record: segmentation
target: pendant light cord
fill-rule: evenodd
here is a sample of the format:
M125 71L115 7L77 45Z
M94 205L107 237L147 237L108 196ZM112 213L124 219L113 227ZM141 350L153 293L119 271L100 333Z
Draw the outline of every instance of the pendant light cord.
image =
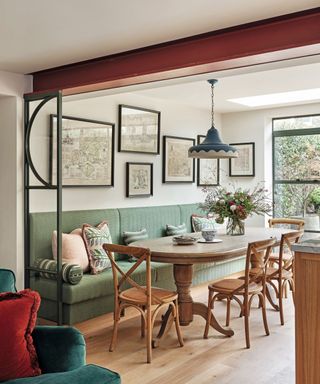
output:
M212 127L214 127L214 85L215 84L211 83L211 115Z

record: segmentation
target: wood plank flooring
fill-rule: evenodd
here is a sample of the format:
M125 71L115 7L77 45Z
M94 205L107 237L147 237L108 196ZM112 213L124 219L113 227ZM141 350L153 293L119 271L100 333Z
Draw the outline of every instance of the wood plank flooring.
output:
M250 328L251 334L251 350L246 350L245 345L243 320L239 316L239 307L233 303L231 317L231 328L236 332L232 338L226 338L213 330L209 332L209 340L202 339L205 321L196 315L192 324L182 328L185 346L180 349L173 327L159 348L153 350L153 359L151 364L146 364L146 351L144 340L140 338L140 319L134 310L127 310L126 315L120 322L118 337L118 343L114 352L110 353L108 349L112 331L112 313L75 325L78 329L84 333L87 344L87 362L106 367L121 374L123 384L161 384L165 383L180 384L294 384L294 309L290 293L289 298L285 300L285 326L280 326L279 313L269 308L267 313L270 331L270 336L265 336L264 331L261 312L255 302L251 314ZM207 285L193 288L193 297L202 302L207 302ZM215 309L217 317L224 325L225 313L225 302L217 302Z

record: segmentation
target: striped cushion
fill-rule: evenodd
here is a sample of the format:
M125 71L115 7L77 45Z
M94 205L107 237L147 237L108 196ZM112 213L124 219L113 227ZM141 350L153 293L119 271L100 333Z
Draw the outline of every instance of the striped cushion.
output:
M129 245L131 243L135 241L148 239L148 234L146 229L145 228L138 231L133 232L125 231L123 233L123 241L125 245Z
M187 224L183 223L180 225L176 226L168 224L166 226L166 235L169 236L178 235L183 234L187 232L186 225Z
M62 262L62 278L64 282L74 285L78 284L81 280L83 275L83 271L81 266L74 264L69 264L66 262ZM56 271L57 267L57 261L52 259L37 259L34 264L35 267L50 271ZM44 272L40 272L40 277L56 280L56 275L54 274Z

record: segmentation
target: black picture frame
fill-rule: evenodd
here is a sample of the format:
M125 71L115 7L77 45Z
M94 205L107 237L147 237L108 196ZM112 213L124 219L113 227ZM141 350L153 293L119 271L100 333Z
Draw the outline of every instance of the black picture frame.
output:
M163 183L191 183L195 182L195 163L194 159L188 157L188 150L191 146L195 145L195 139L191 138L171 136L163 136L163 155L162 178ZM171 156L168 152L168 146L172 147L170 148ZM185 175L181 174L185 168ZM190 175L187 174L190 169ZM170 168L174 168L171 171Z
M230 145L236 148L238 152L238 158L229 158L229 177L255 177L255 142L244 142L242 143L230 143Z
M160 134L161 112L155 110L139 107L121 104L119 106L119 121L118 144L118 152L140 153L158 155L160 152ZM130 125L133 132L129 133L127 139L125 130L129 130L128 123L129 118L128 117L130 114L136 117L130 117L132 121ZM151 130L149 137L145 130ZM140 149L139 146L139 137L140 139ZM132 110L133 113L127 113ZM136 132L140 130L140 134ZM137 111L135 115L134 111Z
M220 185L220 160L218 159L197 159L197 186L205 187L206 186L216 186ZM212 169L216 169L216 176L214 180L213 181L215 182L209 182L213 179L210 180L210 177L206 178L208 182L203 181L206 180L202 177L202 173L205 169L205 168L209 169L211 165ZM204 135L197 135L197 144L200 144L206 136Z
M139 162L126 162L126 197L149 197L153 195L153 163ZM145 171L141 174L140 176L141 171Z
M110 187L114 186L114 157L115 135L115 123L63 115L62 118L62 183L63 187ZM53 187L56 183L56 174L54 164L56 164L56 147L57 143L56 136L56 115L50 114L50 155L49 160L50 183ZM96 146L95 151L90 151L86 154L87 147L81 151L74 143L80 134L83 135L88 134L91 142L91 146ZM78 176L66 177L66 169L70 168L73 166L75 170L73 174ZM85 160L79 159L80 153L84 153L87 157ZM74 152L72 156L67 152L72 150L71 145L75 146ZM69 162L71 165L65 165ZM95 156L98 152L99 156ZM73 155L73 160L70 159Z

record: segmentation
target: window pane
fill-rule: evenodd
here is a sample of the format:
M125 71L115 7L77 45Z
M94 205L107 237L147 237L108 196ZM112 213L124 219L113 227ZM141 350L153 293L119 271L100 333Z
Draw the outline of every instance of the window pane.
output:
M320 186L316 186L308 184L276 184L274 187L274 216L277 217L304 218L305 222L305 230L320 230Z
M275 180L320 180L320 135L306 135L302 136L291 136L275 137L274 146L274 168Z
M297 117L278 119L274 119L273 122L273 128L275 131L284 130L302 129L315 128L320 128L320 115L316 115L314 116L307 116Z

